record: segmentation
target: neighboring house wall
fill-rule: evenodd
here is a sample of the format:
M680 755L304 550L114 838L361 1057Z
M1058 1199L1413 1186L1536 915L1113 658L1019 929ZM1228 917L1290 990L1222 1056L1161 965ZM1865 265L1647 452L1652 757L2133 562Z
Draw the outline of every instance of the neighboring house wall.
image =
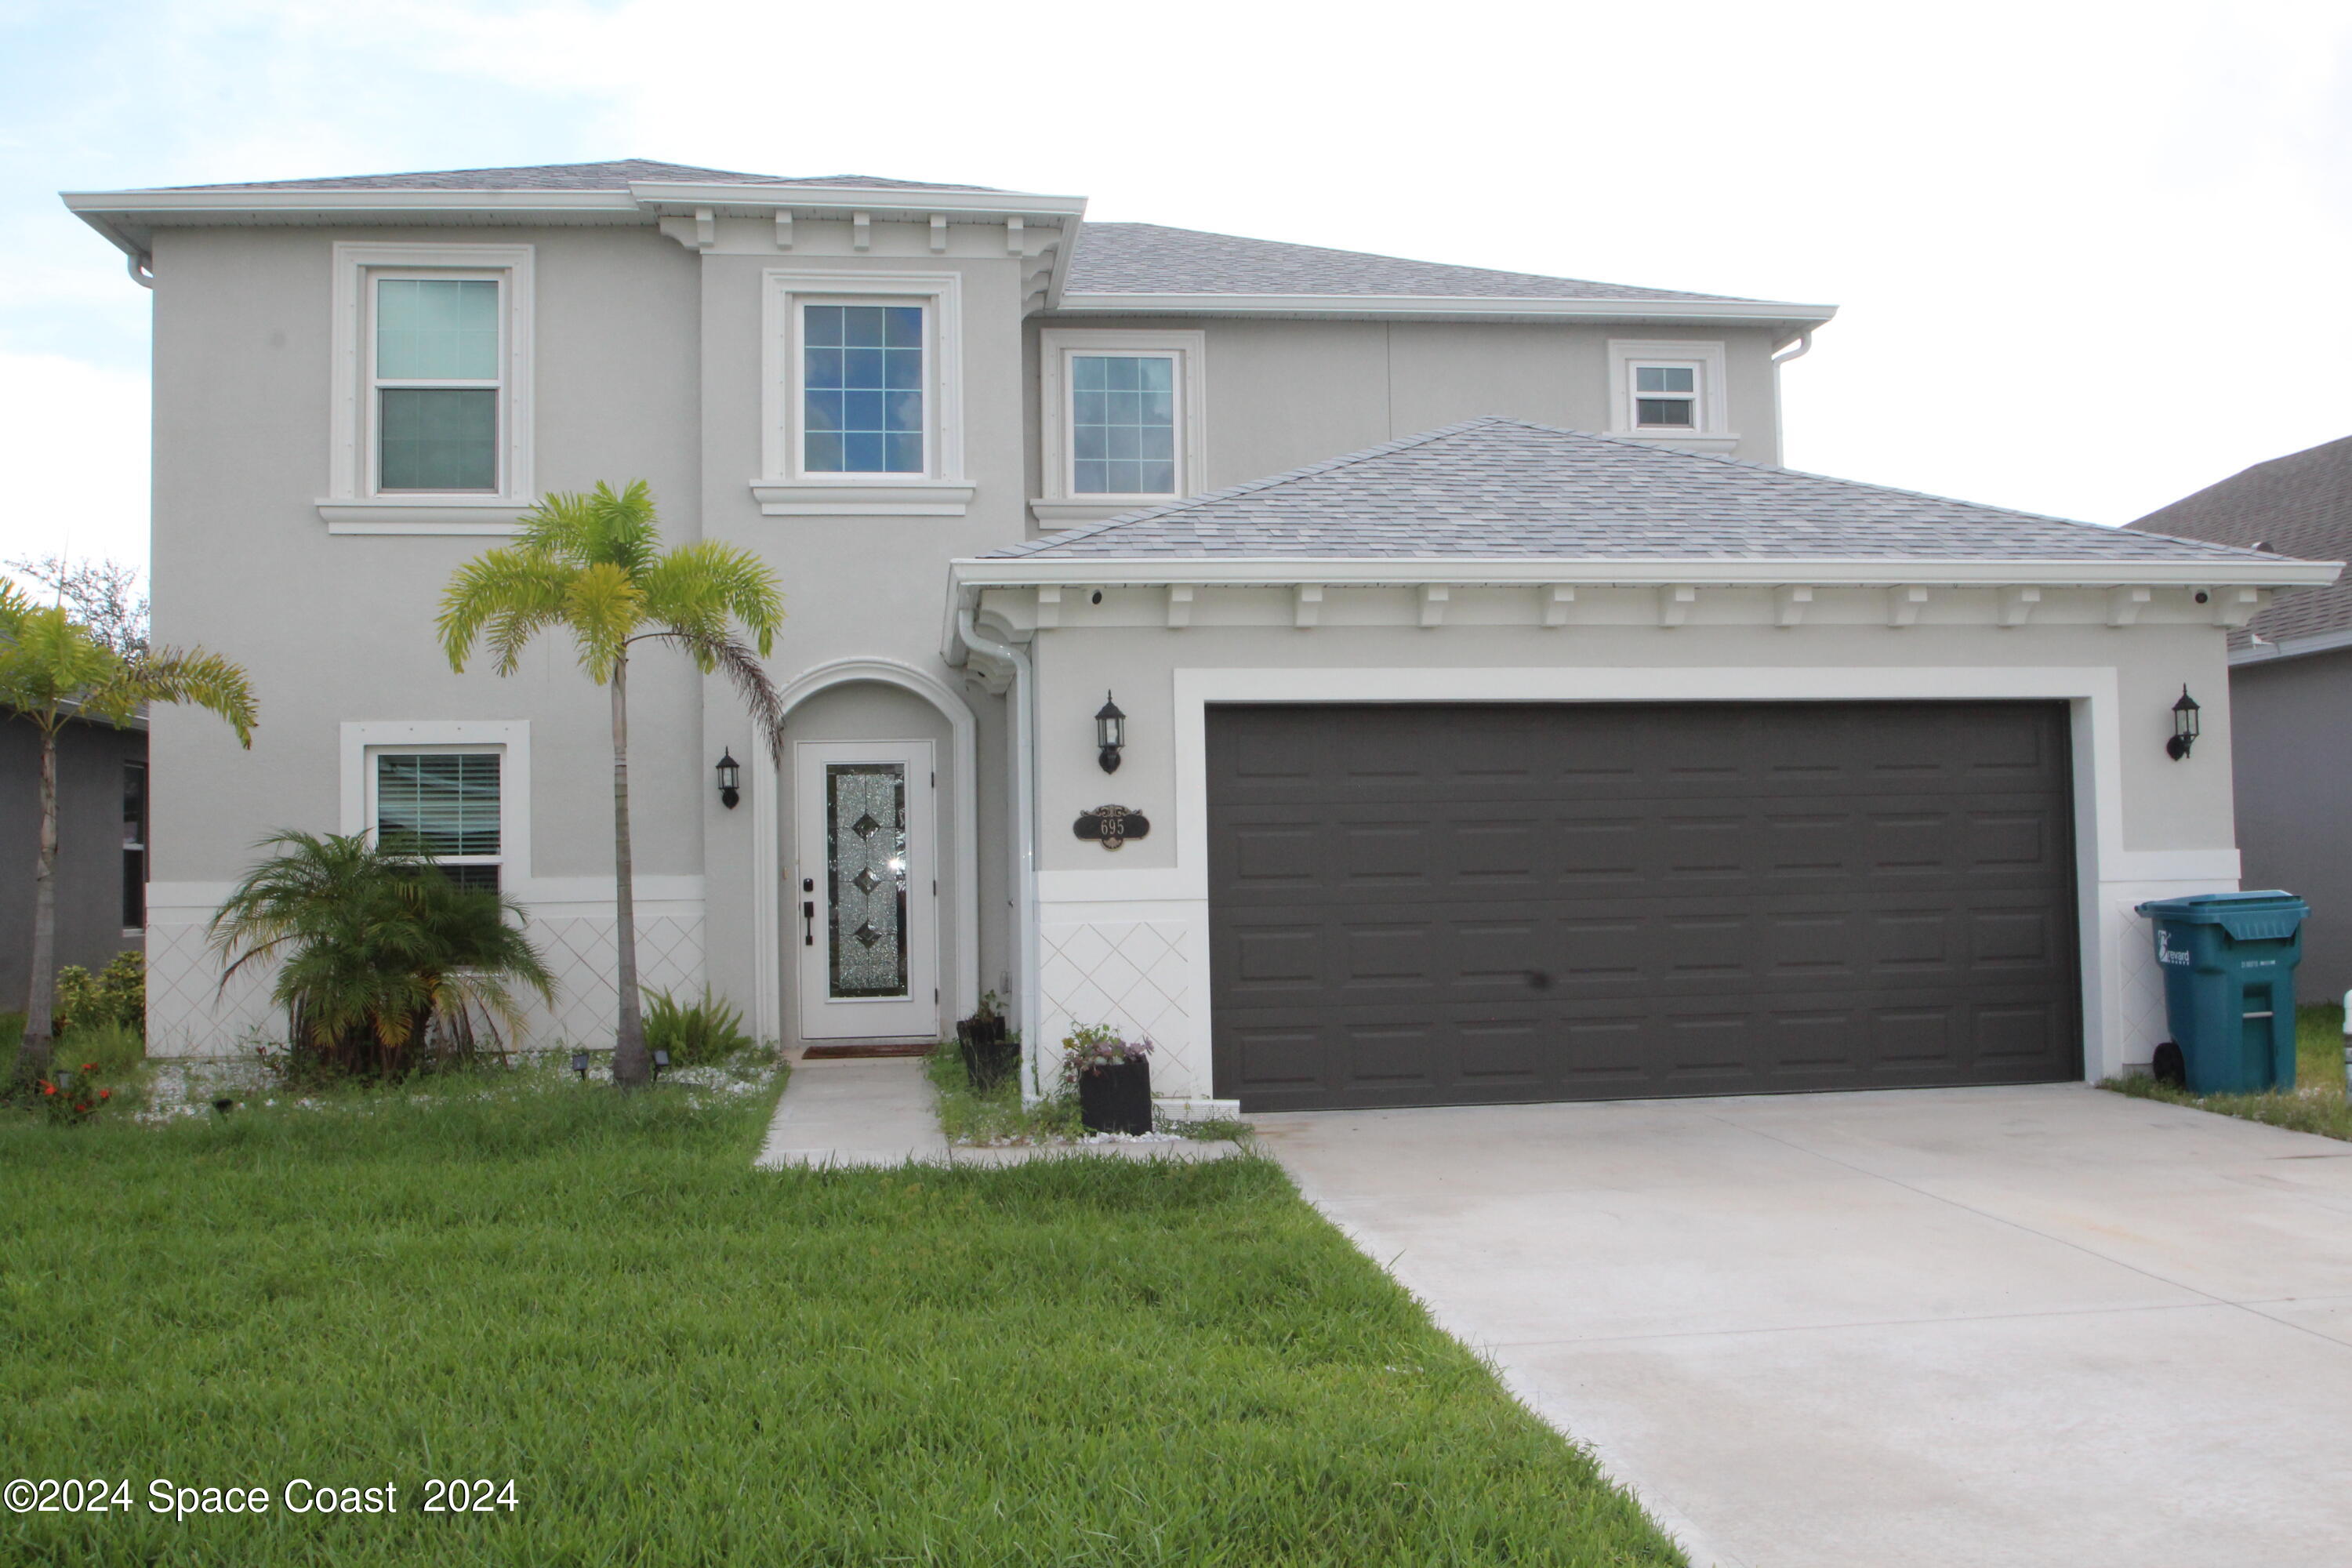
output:
M2201 692L2224 689L2221 641L2206 624L2184 623L2107 628L2104 594L2052 592L2041 614L2052 624L1995 628L1990 591L1949 594L1913 628L1886 629L1878 591L1822 591L1802 628L1773 628L1769 590L1706 590L1685 627L1657 628L1653 590L1585 593L1575 626L1537 626L1530 590L1454 588L1442 627L1419 628L1411 589L1328 590L1315 630L1294 628L1290 595L1279 590L1200 590L1188 630L1167 630L1163 591L1106 589L1102 606L1066 595L1059 626L1037 633L1043 1039L1097 1015L1150 1032L1165 1052L1154 1089L1171 1095L1209 1095L1207 919L1201 706L1218 700L1521 700L2065 698L2073 704L2086 1074L2095 1079L2147 1060L2164 1034L2160 984L2137 901L2236 885L2226 700L2207 703L2206 746L2186 763L2166 757L2170 697L2184 680ZM1112 853L1073 835L1079 813L1110 801L1145 812L1152 832ZM1091 717L1108 686L1129 716L1121 769L1106 778L1096 763ZM1120 952L1146 983L1106 997L1082 964L1055 963L1063 951ZM991 590L982 602L1009 632L1025 632L1032 612L1020 591Z
M121 951L141 949L143 938L125 926L125 763L145 763L148 738L141 731L68 721L58 737L59 857L57 872L56 962L98 971ZM39 732L30 721L13 714L0 717L0 1012L23 1010L27 1005L38 845Z
M2231 741L2230 752L2236 775L2237 827L2248 888L2284 888L2304 898L2312 909L2304 929L2305 952L2297 981L2299 1002L2337 1001L2352 982L2352 824L2347 824L2347 782L2352 780L2352 649L2274 661L2240 663L2231 668Z

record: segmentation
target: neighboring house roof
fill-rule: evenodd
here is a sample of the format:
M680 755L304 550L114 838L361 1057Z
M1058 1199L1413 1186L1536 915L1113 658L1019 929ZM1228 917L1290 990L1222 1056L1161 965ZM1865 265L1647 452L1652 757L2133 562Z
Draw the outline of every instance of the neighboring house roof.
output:
M1066 288L1074 293L1120 293L1366 296L1726 301L1729 297L1658 289L1422 261L1139 223L1088 223L1082 230Z
M1357 560L1457 558L1647 562L2034 563L2124 569L2162 565L2241 575L2245 567L2280 571L2291 581L2298 563L2221 544L2166 538L1497 417L1486 416L1199 497L1148 508L1027 542L982 558L1063 560L1271 558Z
M2282 554L2316 559L2352 559L2352 437L2257 464L2127 524L2132 530L2251 547L2259 542ZM2247 629L2232 634L2233 658L2275 657L2352 646L2352 583L2343 582L2282 598L2257 616Z
M992 188L961 184L943 184L855 174L817 177L787 177L719 170L642 159L624 159L593 163L483 168L167 187L178 191L480 190L529 191L626 191L632 182L714 183L777 185L856 186L889 189L982 192Z

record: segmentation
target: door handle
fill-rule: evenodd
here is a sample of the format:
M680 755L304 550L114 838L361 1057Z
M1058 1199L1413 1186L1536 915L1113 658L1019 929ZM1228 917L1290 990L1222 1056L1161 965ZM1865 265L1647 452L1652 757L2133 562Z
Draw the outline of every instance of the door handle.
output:
M804 945L814 946L814 919L815 907L814 900L806 900L802 904L804 921Z

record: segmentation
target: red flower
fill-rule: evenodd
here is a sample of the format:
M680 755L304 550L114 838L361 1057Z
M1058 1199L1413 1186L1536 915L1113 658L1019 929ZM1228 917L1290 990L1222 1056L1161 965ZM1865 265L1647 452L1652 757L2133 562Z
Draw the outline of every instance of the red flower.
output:
M110 1097L110 1089L101 1089L99 1099L103 1101Z
M79 1070L86 1073L97 1071L97 1063L85 1063Z
M40 1085L43 1094L47 1096L54 1096L58 1092L55 1084L43 1080Z

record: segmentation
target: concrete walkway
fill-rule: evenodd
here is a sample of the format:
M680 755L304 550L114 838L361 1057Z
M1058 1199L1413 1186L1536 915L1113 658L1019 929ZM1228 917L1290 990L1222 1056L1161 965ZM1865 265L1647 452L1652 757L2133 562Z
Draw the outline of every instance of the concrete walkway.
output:
M1632 1486L1704 1563L1768 1568L2014 1565L2318 1568L2352 1560L2352 1145L2075 1086L1254 1117L1263 1149L1284 1162L1316 1204L1433 1308L1443 1325L1496 1358L1517 1391Z
M1129 1141L996 1148L952 1147L947 1142L937 1118L935 1095L918 1058L804 1060L795 1062L756 1164L767 1168L792 1166L893 1166L911 1161L983 1164L1020 1163L1033 1159L1101 1156L1132 1159L1201 1160L1239 1152L1239 1145L1228 1141Z

